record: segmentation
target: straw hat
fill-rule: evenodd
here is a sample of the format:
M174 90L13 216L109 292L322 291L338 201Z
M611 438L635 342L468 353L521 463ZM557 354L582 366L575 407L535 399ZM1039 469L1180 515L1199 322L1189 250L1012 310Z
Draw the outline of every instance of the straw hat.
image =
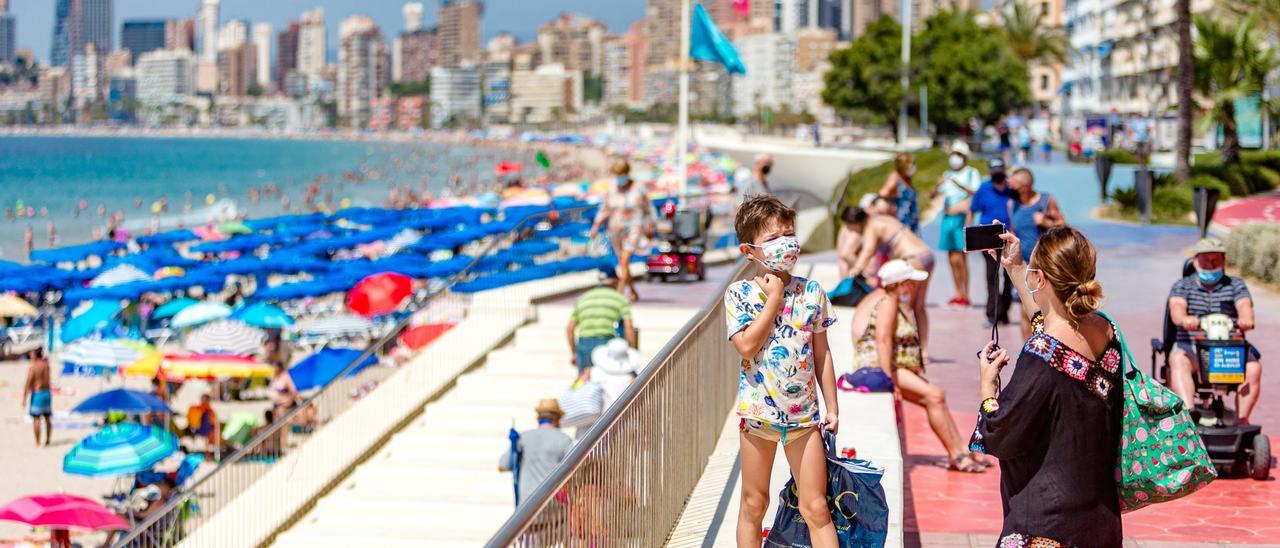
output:
M924 271L916 269L904 260L896 259L887 262L879 269L878 274L882 286L888 286L908 280L922 281L928 278L928 273Z
M1192 256L1208 253L1219 253L1226 254L1227 250L1223 242L1217 239L1210 238L1206 238L1198 241L1191 249Z
M643 360L638 350L631 348L626 340L621 338L613 338L604 345L596 347L591 354L592 367L613 375L622 375L633 374L643 366Z
M610 167L610 172L618 176L630 174L630 167L628 162L624 159L619 159Z
M960 154L968 158L971 156L971 151L968 145L965 141L961 140L956 140L951 147L950 152Z
M546 398L541 400L540 400L535 409L536 413L539 415L553 415L557 417L563 417L564 413L560 407L557 398Z

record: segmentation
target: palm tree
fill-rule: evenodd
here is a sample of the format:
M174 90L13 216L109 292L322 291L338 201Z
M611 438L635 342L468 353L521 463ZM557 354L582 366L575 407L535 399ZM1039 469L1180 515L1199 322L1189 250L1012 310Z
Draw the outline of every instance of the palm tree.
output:
M1225 165L1239 163L1239 144L1234 101L1261 94L1268 73L1278 65L1274 52L1258 43L1255 34L1256 19L1249 17L1237 22L1197 15L1195 22L1197 34L1195 42L1195 82L1197 91L1212 105L1208 114L1202 121L1203 130L1210 130L1215 124L1223 127L1222 160Z
M1011 10L1003 12L1003 31L1015 54L1025 63L1035 62L1047 64L1055 62L1065 64L1069 62L1068 53L1071 48L1069 41L1060 28L1042 25L1044 14L1019 1L1014 1Z
M1191 19L1190 0L1175 0L1175 28L1178 44L1177 87L1177 113L1178 119L1176 147L1175 179L1180 182L1189 181L1191 177L1190 164L1190 154L1194 104L1193 93L1195 78L1195 63L1191 33Z

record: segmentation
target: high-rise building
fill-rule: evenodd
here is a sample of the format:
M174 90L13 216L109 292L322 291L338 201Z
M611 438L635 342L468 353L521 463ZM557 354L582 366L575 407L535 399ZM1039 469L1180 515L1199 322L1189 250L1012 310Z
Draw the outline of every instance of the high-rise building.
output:
M810 24L808 19L810 14L809 5L814 0L775 0L775 17L774 30L779 33L790 34Z
M430 96L431 102L429 110L431 128L437 129L449 124L459 124L481 119L481 90L480 73L478 69L471 67L454 68L436 67L431 72Z
M374 20L366 16L356 15L343 20L339 28L340 43L336 92L339 116L347 118L351 127L366 127L370 121L372 101L381 97L390 73L388 49Z
M105 69L104 56L97 51L95 45L91 42L86 44L83 50L72 57L71 67L72 81L72 92L77 108L82 108L87 104L101 101L107 80Z
M220 0L203 0L198 13L198 17L200 48L199 53L200 61L206 63L215 63L219 46L220 6Z
M219 32L218 47L219 50L235 47L250 42L250 30L249 22L244 19L232 19L222 26Z
M538 31L537 40L542 53L542 63L547 64L562 64L566 70L598 75L603 71L603 46L608 27L598 20L563 12L558 18L540 26Z
M0 10L0 62L13 62L16 55L16 38L17 28L16 17L5 10Z
M464 66L473 66L480 61L480 27L483 8L480 0L442 0L438 22L439 26L441 53L440 59L442 66L452 68Z
M146 20L129 19L124 21L121 28L121 48L126 49L130 52L130 61L134 63L141 54L159 49L163 49L166 45L166 30L168 25L167 21L158 19Z
M137 81L137 98L143 105L156 106L180 103L195 92L195 57L192 51L185 50L156 50L140 56L135 68L135 74Z
M850 25L849 39L855 39L862 35L868 25L879 19L883 15L888 15L897 19L899 12L899 0L850 0L852 8L849 15Z
M71 93L71 87L70 74L66 67L40 67L38 74L38 86L37 91L47 112L47 119L61 121L62 119L58 114L64 112L67 100Z
M299 41L300 24L296 22L290 22L287 28L277 35L275 82L280 89L286 89L286 82L290 74L296 71Z
M440 56L441 52L440 35L436 28L424 28L403 34L397 40L399 63L400 67L398 81L409 82L416 82L425 80L433 68L441 64Z
M248 96L250 88L255 85L257 56L254 45L246 42L221 49L218 53L217 74L218 95L233 96Z
M271 73L271 53L272 29L270 23L260 22L254 24L252 28L252 42L255 50L256 58L255 66L256 70L256 84L261 88L268 88L272 82Z
M681 12L681 0L647 0L646 16L644 20L647 26L646 32L650 42L648 50L648 58L646 64L652 67L662 67L678 61L679 55ZM771 0L758 0L750 3L754 9L757 4L767 3L772 4Z
M113 11L113 0L54 0L55 16L50 61L53 66L66 66L70 61L72 56L83 52L86 44L93 43L97 52L108 52L114 50L112 37Z
M302 13L299 34L297 60L296 64L298 73L308 76L318 76L323 70L326 64L327 54L326 47L326 33L323 8L317 7Z
M795 72L810 72L816 70L822 65L828 63L829 56L837 48L837 29L814 27L806 27L795 33L796 49Z
M195 33L195 20L191 18L184 19L171 19L166 21L165 42L165 49L195 51L196 46Z
M645 106L645 74L648 45L645 22L636 22L631 25L626 33L611 39L606 45L604 77L605 83L605 105L623 105L634 108Z
M788 36L776 33L742 36L735 45L746 68L746 75L735 75L733 83L733 100L734 114L739 117L753 115L763 108L777 110L793 102L792 82L795 71L795 41Z
M402 33L410 33L423 28L424 6L421 2L410 2L403 5L402 9L403 21Z
M485 121L491 124L500 124L509 122L511 108L511 85L512 61L516 45L515 37L507 33L502 33L489 40L481 66L482 94L482 108Z
M511 72L511 115L514 121L522 123L540 123L570 121L583 108L583 80L581 71L569 70L558 64L545 64L532 71L521 70Z

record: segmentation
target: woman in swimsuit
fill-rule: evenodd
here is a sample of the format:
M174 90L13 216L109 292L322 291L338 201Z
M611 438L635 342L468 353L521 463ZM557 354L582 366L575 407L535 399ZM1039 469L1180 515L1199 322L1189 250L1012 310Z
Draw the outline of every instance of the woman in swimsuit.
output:
M918 235L895 218L887 215L874 214L850 205L842 213L842 220L847 227L860 234L862 239L859 252L851 267L852 274L867 273L876 255L883 255L886 261L896 259L905 261L914 268L931 274L935 265L933 253ZM925 305L929 282L926 278L910 295L908 303L913 314L919 333L923 359L928 363L929 322Z
M284 361L276 359L272 362L276 369L275 374L268 386L269 390L269 397L273 407L273 413L276 418L280 418L299 405L302 399L289 373ZM306 427L313 427L316 422L316 415L314 406L309 406L296 417L295 424L300 424Z
M947 451L950 469L965 472L984 472L985 464L969 451L946 403L946 394L942 388L926 380L919 333L907 315L908 307L904 300L927 282L928 273L913 267L904 260L890 260L878 272L883 285L860 302L855 311L852 331L854 342L854 369L881 368L892 381L896 395L925 409L932 429Z

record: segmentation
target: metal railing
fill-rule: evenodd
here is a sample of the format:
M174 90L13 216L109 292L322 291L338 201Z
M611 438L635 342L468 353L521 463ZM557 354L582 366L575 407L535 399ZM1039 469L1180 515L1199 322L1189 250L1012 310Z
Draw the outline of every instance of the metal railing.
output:
M366 392L370 381L385 381L376 389L396 391L409 387L393 385L392 369L374 366L351 377L346 376L370 356L386 354L410 323L410 314L391 327L328 383L287 412L256 432L249 441L224 458L215 468L169 498L164 505L153 511L112 544L116 547L166 547L178 545L239 496L259 496L258 492L246 493L291 449L294 437L307 435L293 432L295 426L313 425L316 433L353 406ZM443 315L461 316L468 313L473 300L470 296L452 290L463 282L481 280L516 283L526 279L519 277L519 271L503 270L483 272L491 267L478 268L485 260L515 242L528 239L534 229L574 222L589 222L596 207L589 206L539 213L526 217L504 233L499 233L476 245L481 250L467 266L407 308L414 311L430 309ZM415 360L430 359L428 367L433 370L441 368L452 356L436 356L428 345ZM561 251L575 257L599 254L589 246L578 249L571 245ZM292 464L300 476L313 472L296 459ZM407 377L397 384L420 383L426 379ZM289 493L271 493L282 500L292 497ZM273 519L253 515L254 519Z
M661 546L675 525L716 444L736 397L739 356L726 341L726 318L722 295L729 285L755 272L751 263L740 259L734 270L694 318L676 334L580 441L548 478L534 490L488 543L488 548L518 546Z

